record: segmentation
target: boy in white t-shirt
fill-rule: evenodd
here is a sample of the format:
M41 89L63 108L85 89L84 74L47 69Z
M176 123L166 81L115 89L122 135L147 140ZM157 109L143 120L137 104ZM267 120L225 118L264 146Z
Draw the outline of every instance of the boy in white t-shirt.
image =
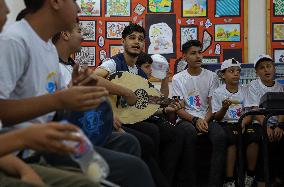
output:
M186 143L187 149L184 153L183 159L187 160L188 165L184 164L180 170L181 172L176 176L191 182L191 187L196 185L196 180L194 164L196 163L195 154L195 145L198 133L204 134L208 136L212 144L212 154L210 171L209 182L209 186L220 186L222 183L222 174L225 156L225 134L222 128L218 125L213 123L209 124L212 117L211 106L211 97L213 92L218 86L218 78L216 74L208 70L201 68L202 60L202 45L200 41L195 40L191 40L182 45L183 58L188 62L188 69L185 70L173 76L172 82L173 96L177 96L184 100L185 104L185 108L177 111L177 113L181 119L177 126L184 129L187 138ZM184 171L186 166L188 171Z
M222 78L225 83L219 87L213 92L212 99L212 112L217 123L222 126L226 134L227 138L227 146L228 144L227 153L226 178L223 187L234 187L235 185L234 172L236 157L237 148L236 145L238 142L238 121L244 109L243 105L246 95L246 91L244 87L239 85L240 76L241 68L240 69L241 64L234 59L228 59L223 62L221 66L221 72ZM243 124L248 123L249 118L245 118L245 120L243 120Z
M278 83L278 82L274 80L275 72L275 66L272 58L269 55L263 54L257 57L254 63L254 68L255 66L256 73L259 78L251 82L248 89L248 98L245 103L245 107L253 109L258 109L259 105L260 99L266 92L283 92L283 86ZM273 173L276 177L282 177L283 181L283 165L278 161L282 160L281 157L283 158L283 154L280 154L279 150L279 146L283 147L283 133L284 133L282 125L278 126L279 122L283 122L283 116L276 116L269 119L267 126L267 132L268 138L272 145L268 146L273 148L277 147L277 149L272 149L272 155L273 159L271 159L272 163L272 167ZM258 115L254 118L262 125L265 116ZM259 149L257 148L256 152Z

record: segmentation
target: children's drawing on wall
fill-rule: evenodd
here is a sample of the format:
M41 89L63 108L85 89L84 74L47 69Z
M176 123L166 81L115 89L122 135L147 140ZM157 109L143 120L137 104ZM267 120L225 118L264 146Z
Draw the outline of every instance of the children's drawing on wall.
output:
M180 39L181 44L180 49L182 49L182 45L188 41L189 40L197 40L198 38L198 28L196 27L189 27L181 26L180 32L181 40Z
M182 16L185 17L203 17L207 16L207 0L182 0Z
M124 49L122 45L110 45L109 49L110 57L111 57L117 54L125 52L124 51Z
M81 10L81 13L80 11L79 16L101 16L101 0L79 0L75 1L77 2Z
M203 35L203 37L202 42L203 44L202 47L203 45L202 52L206 51L211 45L212 43L212 37L210 33L208 31L204 30Z
M111 16L131 16L131 0L106 0L106 15Z
M107 34L106 32L107 37L105 38L112 39L121 39L122 35L122 33L125 27L129 25L129 22L106 22L106 30Z
M202 63L207 64L218 64L220 62L220 58L217 56L203 56L202 61Z
M240 16L240 0L216 0L216 10L215 15L216 17L229 16Z
M75 62L81 65L87 64L89 66L94 66L96 65L95 61L96 57L96 48L94 46L90 47L89 46L86 46L82 47L80 52L75 53Z
M149 12L156 13L167 12L171 12L173 11L173 7L172 0L149 0L148 3L149 8Z
M101 61L105 60L107 58L107 54L105 50L100 50L99 54L100 56L99 57Z
M184 59L180 57L180 58L175 61L174 68L174 74L176 74L186 69L187 69L188 65L188 64Z
M99 48L100 46L102 49L103 45L104 47L105 41L103 36L99 36L98 41Z
M137 15L141 16L145 10L146 8L142 5L139 3L138 3L135 8L134 11Z
M273 41L284 41L284 23L273 23Z
M150 45L148 49L148 53L151 54L166 54L173 53L173 40L172 42L173 37L173 33L171 27L166 23L163 22L159 23L151 25L149 31Z
M273 1L274 5L274 16L284 16L284 7L283 9L284 5L284 1L282 0L275 0Z
M221 53L221 45L220 44L216 44L215 47L215 54L220 55Z
M274 49L274 59L275 63L284 63L284 49Z
M84 41L95 41L96 39L96 22L92 20L81 20L79 23L81 31L83 38Z
M240 24L216 24L215 27L215 41L232 41L236 42L241 40L240 37Z

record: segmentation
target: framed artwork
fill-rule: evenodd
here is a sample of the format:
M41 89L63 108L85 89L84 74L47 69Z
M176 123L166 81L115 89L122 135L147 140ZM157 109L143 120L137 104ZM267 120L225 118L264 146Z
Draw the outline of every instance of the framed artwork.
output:
M219 64L220 62L220 57L218 56L203 56L202 61L202 63L207 64Z
M79 23L81 31L81 33L83 37L83 41L96 41L96 21L92 20L81 20Z
M196 26L181 26L180 31L180 48L182 51L182 45L188 41L189 40L197 40L198 38L198 27Z
M108 21L110 22L106 22L106 38L109 39L121 39L122 37L122 33L125 27L129 25L131 23L126 21L124 22L114 22Z
M280 49L282 48L275 48L273 54L275 55L273 55L275 63L284 63L284 48Z
M240 0L216 0L215 3L215 17L225 17L240 16L241 14L241 9L240 11L241 4Z
M240 42L241 40L241 31L240 24L215 24L215 41L220 42Z
M94 46L82 46L80 52L75 53L75 59L76 63L79 63L81 65L87 64L89 66L96 66L96 47Z
M280 41L284 41L284 23L272 23L272 37L273 35L272 41L276 42Z
M147 14L146 17L146 34L147 32L146 41L146 52L149 54L160 54L166 57L167 58L175 58L176 56L176 23L176 15L174 14Z
M237 60L238 62L243 63L244 63L243 60L242 49L240 48L236 48L238 49L223 49L223 61L229 59L233 58Z
M273 15L276 16L284 16L284 1L282 0L273 0Z
M119 16L126 17L131 16L131 0L106 0L106 15L109 16Z
M148 0L148 11L151 13L166 13L173 12L173 0L164 0L160 1L154 0Z
M207 0L182 0L182 17L206 17L207 15Z
M101 16L101 0L78 0L75 2L77 2L79 7L80 7L81 13L80 11L79 16Z
M109 46L109 51L110 57L111 57L117 54L125 52L124 51L124 49L122 45L117 44L113 44Z

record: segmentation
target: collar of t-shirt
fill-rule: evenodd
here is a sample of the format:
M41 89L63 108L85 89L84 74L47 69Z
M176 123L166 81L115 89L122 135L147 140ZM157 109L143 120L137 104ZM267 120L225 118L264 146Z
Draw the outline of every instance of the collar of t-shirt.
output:
M74 66L75 65L75 61L70 57L69 57L67 62L63 61L60 57L59 60L59 62L65 65L69 65Z
M276 86L276 82L274 80L274 85L272 86L267 86L263 84L260 78L259 77L258 82L262 89L268 90L266 89L272 89Z

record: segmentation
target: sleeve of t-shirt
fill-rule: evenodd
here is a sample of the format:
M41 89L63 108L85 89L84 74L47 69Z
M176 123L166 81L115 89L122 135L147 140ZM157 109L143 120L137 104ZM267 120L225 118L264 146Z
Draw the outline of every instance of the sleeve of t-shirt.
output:
M212 104L212 113L216 113L217 112L221 109L222 105L222 103L221 99L216 91L214 91L212 95L211 106Z
M180 84L180 80L175 77L172 79L172 96L179 96L181 100L182 98L183 100L183 98L182 90Z
M15 88L17 83L22 76L29 65L28 60L28 53L22 43L13 39L5 38L5 36L1 36L3 37L0 37L0 49L1 53L0 58L0 99L5 99L10 98L10 94L12 93Z
M215 72L212 76L212 80L211 85L209 88L209 97L212 97L213 93L219 86L219 81L218 77L216 73Z
M247 90L247 93L245 98L244 107L248 107L259 106L259 99L260 99L257 94L257 90L254 85L250 85Z
M103 62L102 63L98 68L104 69L104 70L108 71L109 74L112 74L116 72L116 64L114 60L113 59L109 59Z

